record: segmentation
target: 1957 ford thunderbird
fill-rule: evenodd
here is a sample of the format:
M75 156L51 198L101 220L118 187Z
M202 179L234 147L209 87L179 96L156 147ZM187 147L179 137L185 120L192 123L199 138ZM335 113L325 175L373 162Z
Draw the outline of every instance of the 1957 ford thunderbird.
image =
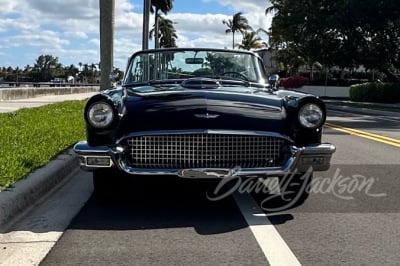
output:
M132 175L148 175L148 179L160 175L174 175L185 178L225 178L235 176L242 178L252 178L284 177L291 173L293 182L303 182L301 176L307 172L328 170L335 147L328 143L321 143L323 125L326 119L326 109L322 100L315 96L292 91L270 89L262 61L256 54L246 51L218 49L172 48L140 51L130 57L123 81L122 86L104 91L90 98L87 103L84 112L88 140L79 142L73 147L79 157L82 168L92 171L95 191L99 195L106 195L111 189L117 175L121 173Z

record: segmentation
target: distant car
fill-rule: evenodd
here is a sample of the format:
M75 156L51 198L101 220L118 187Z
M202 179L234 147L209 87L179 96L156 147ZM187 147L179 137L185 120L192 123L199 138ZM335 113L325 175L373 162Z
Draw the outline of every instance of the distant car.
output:
M84 169L92 171L95 194L105 196L111 192L120 173L129 174L133 179L137 175L155 178L159 175L173 175L185 178L225 178L235 176L242 178L251 178L283 177L294 172L292 182L305 182L301 177L305 172L322 171L329 169L331 156L336 148L330 143L321 143L322 128L326 118L325 104L315 96L290 91L275 91L270 89L265 69L260 58L252 52L235 50L182 48L139 51L132 55L129 60L122 86L102 92L90 98L85 107L84 116L87 132L87 140L76 143L74 150L79 155L81 165Z

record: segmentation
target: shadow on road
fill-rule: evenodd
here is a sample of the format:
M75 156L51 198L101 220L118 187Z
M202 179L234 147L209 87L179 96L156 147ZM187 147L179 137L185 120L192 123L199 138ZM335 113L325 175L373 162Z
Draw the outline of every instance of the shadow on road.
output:
M248 226L234 200L232 196L216 201L212 201L207 198L207 194L215 188L217 181L188 180L168 176L159 178L132 178L123 180L117 197L109 201L99 200L93 195L71 224L69 229L92 230L138 230L193 227L197 233L204 235L224 233L244 228ZM277 214L274 220L281 224L294 218L289 214L278 218Z

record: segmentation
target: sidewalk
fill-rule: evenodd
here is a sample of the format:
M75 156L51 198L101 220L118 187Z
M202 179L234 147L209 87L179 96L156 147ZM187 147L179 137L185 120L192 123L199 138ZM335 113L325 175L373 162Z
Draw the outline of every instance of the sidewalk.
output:
M69 94L59 95L51 95L41 96L33 98L21 99L4 101L0 101L0 113L11 112L15 111L22 108L29 108L41 106L57 102L60 102L70 100L81 100L86 99L97 93L95 92L90 92L88 93Z

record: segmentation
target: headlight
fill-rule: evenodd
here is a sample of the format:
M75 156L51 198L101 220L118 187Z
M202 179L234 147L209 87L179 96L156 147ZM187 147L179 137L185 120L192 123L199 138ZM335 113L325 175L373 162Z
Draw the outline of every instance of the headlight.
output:
M312 103L309 103L304 105L300 108L298 116L300 124L304 127L306 128L313 129L319 127L323 122L324 117L324 113L322 109L316 104Z
M93 103L88 110L87 116L89 124L94 127L97 128L105 128L109 126L113 122L114 118L114 113L113 109L111 105L105 102L96 102L98 103Z

